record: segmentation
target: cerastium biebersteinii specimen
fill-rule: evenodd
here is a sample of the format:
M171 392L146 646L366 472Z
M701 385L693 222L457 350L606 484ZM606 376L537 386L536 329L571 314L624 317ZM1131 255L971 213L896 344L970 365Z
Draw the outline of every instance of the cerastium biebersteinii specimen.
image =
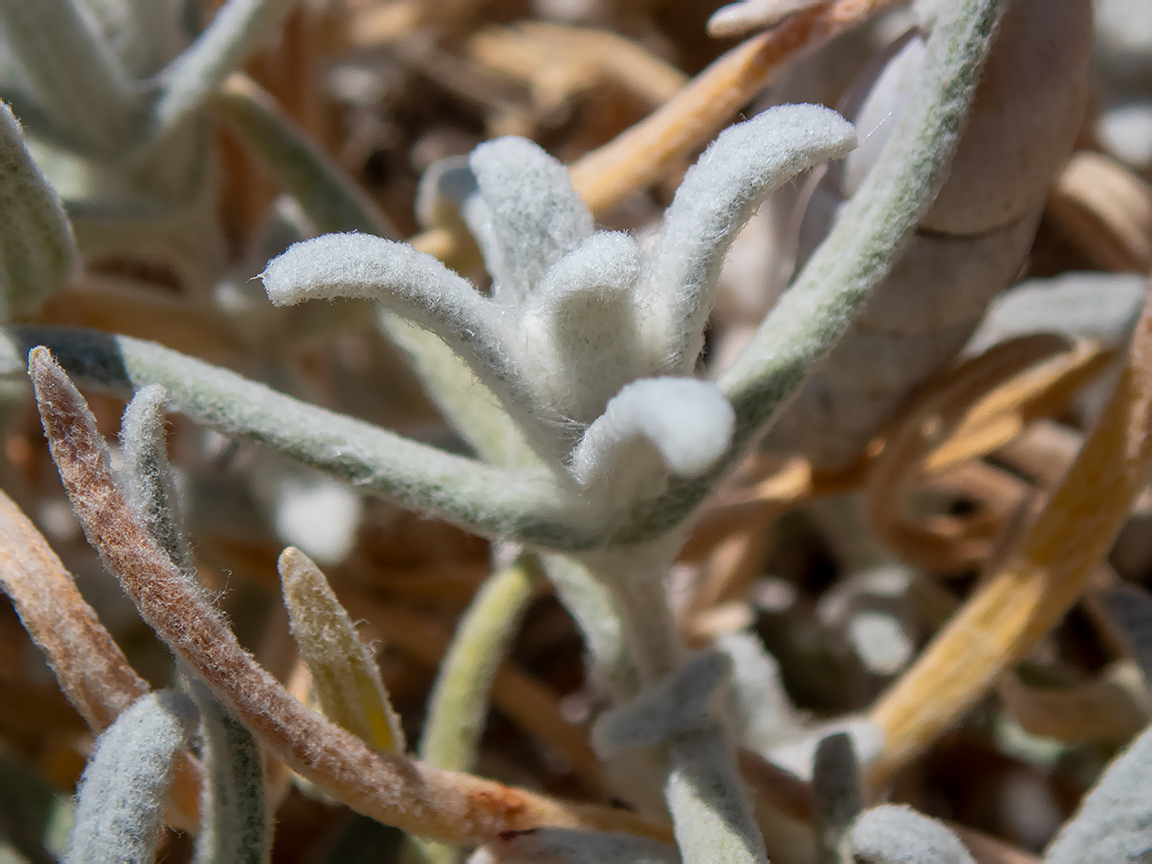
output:
M224 252L215 207L215 166L206 106L214 91L277 26L297 0L234 0L226 3L191 43L182 26L183 4L177 0L46 0L36 3L0 2L0 98L11 105L66 202L82 252L96 258L126 256L168 266L186 288L204 292L214 287L224 265Z
M369 658L350 664L307 649L322 712L307 709L247 653L191 576L162 483L118 482L94 421L68 377L122 394L140 390L125 423L144 443L125 441L130 475L165 479L157 419L162 405L223 432L266 444L394 502L515 546L582 566L613 598L636 674L595 728L592 742L605 757L643 748L670 811L682 861L766 862L768 855L735 757L725 707L729 660L717 652L688 653L674 627L663 583L699 507L793 398L888 270L941 187L1003 5L993 0L942 3L926 44L924 66L897 127L830 233L735 364L714 383L693 378L721 260L737 232L765 195L803 169L846 154L854 144L853 128L831 110L807 106L781 107L724 131L683 181L654 246L645 252L627 235L597 231L562 166L523 139L501 139L476 149L469 164L476 190L459 203L496 284L490 298L425 254L368 234L335 234L297 245L267 265L263 283L276 304L349 296L370 301L436 335L443 345L409 341L427 369L445 344L466 364L468 379L442 364L445 389L470 383L475 413L497 418L483 435L467 428L466 410L455 414L463 438L519 440L490 462L458 456L289 398L242 377L150 343L93 333L10 326L0 344L0 365L10 374L28 364L54 458L87 534L147 621L176 653L192 684L202 724L203 784L217 791L208 803L240 798L249 859L267 854L258 742L337 800L415 835L541 860L675 860L668 829L615 809L562 802L408 758ZM829 852L860 804L851 749L840 737L821 749L818 789L836 800L821 809L822 852ZM345 645L357 636L311 564L289 551L280 561L295 632L303 645L318 622L304 620L317 602ZM162 728L169 743L188 733L192 702L160 695L122 715L103 742L132 749L142 723ZM106 780L103 749L87 781L98 790ZM162 787L168 772L153 771L136 786Z

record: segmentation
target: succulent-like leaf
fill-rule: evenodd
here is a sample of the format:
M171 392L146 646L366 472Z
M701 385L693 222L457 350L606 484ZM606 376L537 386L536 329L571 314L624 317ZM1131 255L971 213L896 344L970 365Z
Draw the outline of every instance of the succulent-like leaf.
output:
M478 231L477 239L496 287L496 296L502 304L515 305L521 302L535 289L550 267L592 233L593 219L579 195L573 191L567 169L532 142L519 138L503 138L481 144L471 155L469 162L478 184L478 195L486 213L466 206L465 215Z
M723 259L736 236L758 205L774 190L800 172L829 159L842 157L856 145L854 127L833 111L819 106L791 105L774 108L722 132L685 177L667 213L657 245L649 255L640 303L650 308L645 325L653 331L648 337L651 352L670 359L669 373L690 374L703 345L703 332Z
M67 864L152 864L163 807L164 795L172 781L175 759L196 728L197 710L189 696L169 691L160 691L143 696L118 718L98 740L95 752L83 775L70 847L66 859Z
M572 456L571 472L580 484L615 501L627 501L661 492L668 475L680 478L698 477L714 466L727 451L732 438L735 418L727 400L713 383L686 378L660 378L634 381L623 388L608 404L604 413L588 428Z
M74 266L75 244L71 227L59 197L25 148L20 126L8 106L0 104L0 221L0 318L5 319L34 310L47 296L70 277Z
M1044 864L1104 864L1114 862L1152 862L1152 802L1147 791L1152 785L1152 731L1145 730L1128 748L1111 763L1095 786L1083 800L1077 813L1061 830L1046 852Z
M564 256L550 269L528 301L517 331L519 364L539 400L565 418L586 426L603 412L607 403L625 384L650 372L650 365L640 349L638 320L632 294L640 269L640 251L634 240L626 234L601 232L590 236L574 251Z
M974 864L973 859L957 836L941 823L920 814L906 806L882 805L863 812L851 826L845 843L848 860L861 864Z
M322 572L305 554L290 546L281 554L278 564L283 584L284 601L295 641L312 674L314 692L325 715L378 750L402 753L405 747L403 731L391 704L374 656L358 635L350 616L339 602Z

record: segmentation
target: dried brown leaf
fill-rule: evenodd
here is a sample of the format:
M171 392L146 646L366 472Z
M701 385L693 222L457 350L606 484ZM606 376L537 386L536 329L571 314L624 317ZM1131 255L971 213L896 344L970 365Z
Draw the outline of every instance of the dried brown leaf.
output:
M415 834L461 844L480 844L508 831L526 830L545 825L634 833L668 841L670 830L621 811L562 802L478 778L438 770L398 755L375 753L359 738L305 708L240 646L218 612L201 599L143 527L120 491L110 468L107 448L82 397L44 347L31 351L28 364L54 460L91 544L99 550L148 624L216 694L237 719L262 738L286 764L356 811Z
M994 684L1006 667L1022 658L1063 616L1080 597L1126 519L1133 502L1147 481L1152 450L1152 304L1146 304L1134 336L1127 363L1098 423L1063 480L1002 567L976 591L906 673L875 705L870 718L885 731L885 749L870 771L873 781L881 781L926 748Z

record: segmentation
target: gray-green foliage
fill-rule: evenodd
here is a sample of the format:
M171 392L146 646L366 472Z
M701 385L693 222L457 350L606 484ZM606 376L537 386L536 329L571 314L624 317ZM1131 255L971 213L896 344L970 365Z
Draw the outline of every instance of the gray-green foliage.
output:
M925 69L891 140L837 226L734 366L715 384L687 377L695 365L721 260L742 223L770 191L807 166L845 154L854 144L853 129L832 111L811 106L781 107L723 132L688 177L669 211L659 242L645 254L629 236L596 231L559 163L528 142L504 139L484 145L471 159L478 190L463 203L463 220L472 226L497 285L490 300L438 262L403 245L363 234L338 234L299 244L269 264L263 281L277 304L347 295L374 300L436 334L460 356L535 451L536 460L512 458L508 467L456 456L298 401L176 352L130 339L13 328L0 353L0 365L22 369L28 346L46 343L74 375L121 392L157 382L166 387L170 407L212 427L271 445L377 494L484 534L527 544L537 550L566 553L613 596L636 673L617 678L637 715L682 691L693 697L640 734L615 736L613 744L649 745L655 752L680 851L687 862L725 860L764 864L767 855L726 735L722 708L708 697L728 666L718 654L689 659L671 618L663 583L693 512L773 420L845 330L932 201L958 136L999 11L996 0L963 0L942 11L928 46ZM190 64L163 79L190 82L219 80L215 72ZM160 119L185 116L171 101L195 86L160 97ZM255 8L233 0L232 10ZM235 44L248 44L240 27ZM148 140L165 140L161 127Z
M192 677L190 687L200 717L201 761L204 770L201 789L201 823L195 850L197 864L265 864L271 849L267 809L263 756L259 744L250 731L236 721L201 682ZM125 487L132 507L139 513L146 528L192 586L202 590L189 544L182 530L174 480L165 449L164 434L165 391L157 384L140 389L126 408L121 423Z
M99 738L95 752L83 775L70 847L66 859L67 864L151 864L154 856L165 794L173 778L175 758L195 731L198 714L194 702L184 694L161 690L144 696L120 716Z
M194 694L201 713L202 760L204 776L201 798L201 827L196 839L195 864L267 864L271 851L271 827L268 819L264 761L259 743L250 731L229 715L206 687L194 681Z
M222 267L222 247L214 208L210 131L201 111L212 92L286 13L296 0L230 0L189 46L180 24L181 4L175 0L49 0L34 3L7 0L0 2L0 34L5 62L0 62L0 95L13 106L29 136L38 142L40 159L64 196L82 251L94 255L132 253L166 264L189 286L205 291L213 285Z
M71 228L59 197L25 148L21 127L8 106L0 104L0 321L32 310L52 291L61 285L70 277L74 264L75 246Z
M1152 861L1152 797L1148 794L1152 785L1152 731L1146 730L1110 764L1095 786L1083 800L1077 813L1062 829L1049 847L1045 856L1045 864L1104 864L1108 862L1127 862L1145 864Z
M941 823L916 812L907 806L882 805L863 812L851 826L844 842L845 860L857 864L974 864L973 859L957 836Z

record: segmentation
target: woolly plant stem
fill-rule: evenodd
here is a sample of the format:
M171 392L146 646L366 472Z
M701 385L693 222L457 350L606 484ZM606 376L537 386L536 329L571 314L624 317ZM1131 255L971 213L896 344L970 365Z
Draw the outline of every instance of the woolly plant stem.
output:
M488 711L492 683L499 665L508 652L536 585L534 574L522 560L512 566L489 577L481 587L460 620L455 634L441 664L429 698L429 706L418 750L420 757L428 764L448 770L468 771L473 768ZM439 843L418 841L425 861L448 864L459 860L459 850Z
M54 123L84 144L106 155L113 155L127 144L138 103L125 70L100 38L97 23L85 5L77 0L3 0L0 4L0 21L3 25L6 47L13 52L34 84L40 102L47 106Z
M202 683L192 678L192 696L199 711L202 744L201 823L196 842L194 864L266 864L271 848L265 792L264 763L259 744L248 730L231 718ZM190 589L204 597L191 549L181 529L175 487L165 448L164 429L165 392L159 385L151 385L136 393L121 418L121 436L126 490L143 526L181 573Z
M464 845L483 843L504 832L551 825L633 833L666 841L667 831L623 812L587 805L570 805L473 777L443 771L397 755L375 753L357 737L306 709L241 647L216 610L203 602L143 527L118 488L110 467L107 449L82 398L43 347L30 354L30 370L54 460L90 542L98 549L146 621L211 689L235 717L267 743L290 768L317 783L339 801L364 814L413 833Z
M124 396L152 382L165 386L171 410L225 434L238 435L272 447L364 490L487 536L513 536L562 547L581 539L581 530L569 524L551 480L539 475L509 473L414 442L369 424L306 404L225 370L156 345L126 337L63 329L10 327L0 344L0 372L14 372L27 349L45 343L78 380ZM594 539L585 532L584 543Z
M685 864L703 864L716 861L744 864L767 864L767 853L735 760L735 750L719 723L711 717L692 730L675 735L660 748L665 768L664 796L673 818L675 835ZM655 548L609 553L587 562L590 572L611 588L640 679L641 693L680 668L686 651L676 631L664 585L676 546L668 542Z
M1147 304L1133 338L1128 361L1099 420L1065 476L1004 567L978 589L908 670L872 709L871 718L885 733L885 749L871 767L872 782L881 782L924 749L973 705L995 682L1004 669L1023 658L1083 594L1093 573L1107 554L1152 470L1152 302Z
M763 432L771 426L813 371L847 330L871 291L886 275L944 179L1003 5L999 0L960 0L942 6L927 46L924 73L904 115L870 174L790 289L781 298L736 362L720 377L719 384L736 411L737 423L733 445L719 465L704 477L691 481L672 481L668 492L648 514L618 532L615 542L634 542L662 535L685 520Z

